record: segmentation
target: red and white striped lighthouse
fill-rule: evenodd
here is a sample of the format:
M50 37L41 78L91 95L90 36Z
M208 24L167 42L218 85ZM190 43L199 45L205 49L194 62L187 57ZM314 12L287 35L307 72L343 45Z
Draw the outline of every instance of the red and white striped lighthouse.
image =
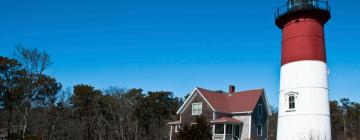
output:
M286 5L277 9L276 16L276 24L282 31L282 46L281 67L280 84L279 107L278 121L277 140L299 140L316 139L327 140L331 139L330 117L328 91L328 71L326 61L326 57L324 33L324 25L330 18L330 9L327 1L315 0L288 0Z

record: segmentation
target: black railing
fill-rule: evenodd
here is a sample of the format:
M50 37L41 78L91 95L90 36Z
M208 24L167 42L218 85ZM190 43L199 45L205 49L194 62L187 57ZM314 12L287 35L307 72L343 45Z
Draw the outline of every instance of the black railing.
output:
M289 0L287 4L282 6L278 7L275 13L275 17L277 20L277 18L290 12L298 11L302 10L317 9L324 10L330 12L330 6L328 0Z

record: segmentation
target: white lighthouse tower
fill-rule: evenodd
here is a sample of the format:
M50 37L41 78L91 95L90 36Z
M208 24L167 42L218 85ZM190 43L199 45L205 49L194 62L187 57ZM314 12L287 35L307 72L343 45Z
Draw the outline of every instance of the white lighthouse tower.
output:
M326 61L326 57L324 33L324 25L330 18L330 9L327 1L313 0L288 0L286 5L277 9L276 16L276 24L282 31L282 46L281 67L280 84L279 107L278 121L277 140L331 140L330 115L328 93L328 71Z

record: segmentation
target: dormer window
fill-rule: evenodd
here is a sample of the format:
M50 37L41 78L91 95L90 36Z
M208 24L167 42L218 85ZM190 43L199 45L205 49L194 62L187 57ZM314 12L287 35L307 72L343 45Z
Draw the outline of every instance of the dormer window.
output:
M192 103L192 115L201 115L202 113L202 102L197 102L199 103Z

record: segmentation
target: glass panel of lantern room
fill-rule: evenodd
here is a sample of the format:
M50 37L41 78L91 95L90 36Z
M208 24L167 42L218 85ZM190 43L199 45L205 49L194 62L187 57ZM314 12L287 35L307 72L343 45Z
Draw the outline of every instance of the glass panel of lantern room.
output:
M289 0L287 4L288 6L288 10L290 10L293 6L294 8L294 3L295 5L294 0Z

